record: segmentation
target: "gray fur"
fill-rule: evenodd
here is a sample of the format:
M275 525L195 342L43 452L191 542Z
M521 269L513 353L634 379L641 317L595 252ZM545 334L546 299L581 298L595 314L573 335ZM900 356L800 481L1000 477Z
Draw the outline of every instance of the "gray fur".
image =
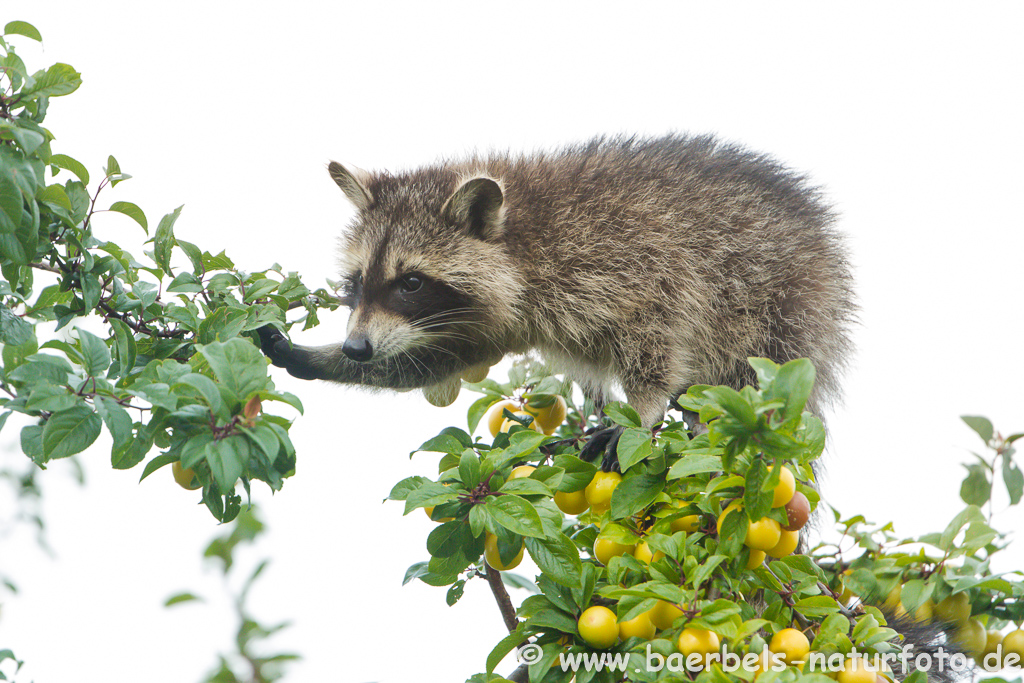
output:
M359 208L358 218L342 238L343 274L375 276L384 289L408 271L425 274L463 297L460 310L423 326L415 321L397 324L395 315L368 301L357 304L350 325L387 350L367 363L352 362L335 345L316 349L280 345L271 356L295 375L382 387L402 388L452 382L469 366L536 349L593 395L617 382L648 426L662 418L669 398L693 384L726 384L737 388L756 380L746 358L759 355L780 363L807 356L818 370L810 408L816 412L838 396L840 373L851 351L848 333L855 311L846 247L834 226L834 214L818 190L771 158L707 137L668 136L654 139L600 138L555 152L524 155L494 154L444 162L409 172L354 175L332 162L330 174Z

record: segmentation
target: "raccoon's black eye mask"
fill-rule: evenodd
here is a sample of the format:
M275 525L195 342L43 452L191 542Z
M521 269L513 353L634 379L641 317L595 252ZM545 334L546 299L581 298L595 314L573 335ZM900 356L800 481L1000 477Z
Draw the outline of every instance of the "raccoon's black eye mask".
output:
M420 322L430 325L439 325L464 321L471 318L471 298L443 282L418 272L409 272L391 282L386 294L382 297L384 305L389 309L413 322Z

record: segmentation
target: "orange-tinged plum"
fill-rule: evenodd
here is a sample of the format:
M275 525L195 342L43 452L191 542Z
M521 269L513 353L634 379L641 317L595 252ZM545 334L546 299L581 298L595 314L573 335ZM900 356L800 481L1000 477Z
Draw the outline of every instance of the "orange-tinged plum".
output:
M789 531L798 531L805 526L810 516L811 510L809 501L803 493L795 492L790 501L785 504L784 508L787 519L787 523L782 528Z

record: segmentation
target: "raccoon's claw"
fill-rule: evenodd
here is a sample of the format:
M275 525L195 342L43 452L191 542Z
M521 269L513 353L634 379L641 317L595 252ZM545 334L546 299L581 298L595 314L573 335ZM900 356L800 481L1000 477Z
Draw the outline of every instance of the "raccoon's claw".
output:
M600 429L593 433L588 441L580 451L580 459L587 461L592 461L596 459L599 453L603 454L601 468L604 472L618 471L617 444L624 430L622 426L616 426Z
M318 379L319 377L308 363L303 360L301 354L297 353L290 341L281 332L271 325L267 325L257 329L262 352L268 357L274 366L284 368L293 376L300 379Z
M708 428L706 424L701 422L698 414L689 410L681 409L683 420L687 424L692 439L702 434L708 433Z
M256 330L259 337L261 350L271 361L273 365L278 367L287 368L286 358L290 350L291 344L281 332L271 325L266 325Z

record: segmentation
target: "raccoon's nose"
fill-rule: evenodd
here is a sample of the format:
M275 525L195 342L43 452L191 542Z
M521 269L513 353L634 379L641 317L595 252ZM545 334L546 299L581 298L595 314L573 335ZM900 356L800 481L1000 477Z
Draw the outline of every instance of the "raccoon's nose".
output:
M369 361L373 355L373 347L367 338L362 335L352 335L347 338L343 345L342 350L345 355L352 360L359 362Z

